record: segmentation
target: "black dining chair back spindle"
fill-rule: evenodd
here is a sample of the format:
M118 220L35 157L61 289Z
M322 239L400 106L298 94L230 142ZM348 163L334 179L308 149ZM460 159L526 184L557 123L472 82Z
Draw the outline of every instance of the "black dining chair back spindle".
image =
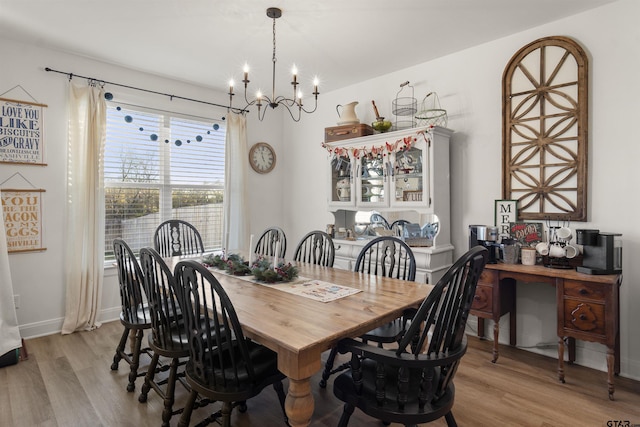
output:
M278 227L271 227L263 231L256 244L254 250L254 254L266 256L274 256L276 251L276 247L279 246L279 251L278 256L280 259L284 259L286 252L286 248L287 244L286 240L286 236L283 230Z
M354 270L374 275L378 275L410 281L414 281L416 272L416 263L415 258L411 249L406 243L398 238L390 236L382 236L373 239L364 246L357 258Z
M299 242L294 255L294 260L304 262L325 266L332 267L334 263L335 253L335 249L333 241L330 235L322 231L316 230L308 233Z
M202 254L204 251L204 246L202 238L197 228L188 222L183 220L171 219L160 224L156 229L154 235L154 249L163 257L167 257Z

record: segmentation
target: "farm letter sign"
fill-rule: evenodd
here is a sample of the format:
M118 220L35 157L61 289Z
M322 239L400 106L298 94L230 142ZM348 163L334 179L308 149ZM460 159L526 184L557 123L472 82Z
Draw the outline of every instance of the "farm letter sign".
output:
M7 239L8 252L20 252L44 250L43 243L42 216L42 194L45 190L6 190L2 189L1 195L3 219L5 224Z
M8 99L0 98L0 162L21 163L44 165L43 124L43 110L46 105Z

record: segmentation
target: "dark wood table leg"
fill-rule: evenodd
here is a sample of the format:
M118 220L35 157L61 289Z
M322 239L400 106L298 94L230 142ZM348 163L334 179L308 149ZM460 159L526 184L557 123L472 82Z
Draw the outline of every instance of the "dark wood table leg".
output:
M480 317L477 317L477 334L478 338L483 339L485 339L485 325L484 318Z
M494 334L493 340L494 338L493 345L493 356L492 363L496 363L499 356L498 346L499 344L499 326L500 319L498 316L498 319L494 319L493 336Z
M576 342L575 338L571 337L567 337L568 349L568 361L571 366L575 361L576 357Z
M610 347L607 347L607 353L606 357L607 365L607 369L608 377L607 375L608 391L609 399L614 401L614 397L613 397L615 389L614 386L614 377L616 353L614 348Z
M516 343L516 288L516 284L514 280L511 284L512 290L511 297L511 301L509 305L510 327L510 345L515 347Z
M558 378L560 382L565 383L564 374L564 337L559 337L558 340Z

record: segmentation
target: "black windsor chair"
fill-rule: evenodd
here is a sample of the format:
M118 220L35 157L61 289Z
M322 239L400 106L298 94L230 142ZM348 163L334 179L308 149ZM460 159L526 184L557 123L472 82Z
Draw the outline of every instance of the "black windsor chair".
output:
M278 394L286 425L287 419L284 408L285 395L282 380L286 377L277 369L277 353L249 339L245 338L233 304L219 282L207 268L192 260L180 261L176 266L174 274L184 302L183 313L185 318L190 346L190 358L186 365L186 379L191 391L178 425L184 427L189 425L193 407L198 395L223 403L220 414L214 414L205 421L211 421L221 415L223 427L230 427L231 412L235 406L240 406L240 412L246 411L246 400L257 395L268 385L272 385Z
M135 381L137 377L144 376L146 371L138 373L141 352L153 357L150 348L141 348L145 330L151 329L151 315L145 297L143 289L144 283L144 277L139 264L132 250L123 239L114 239L113 244L118 274L121 302L120 322L124 325L124 330L116 350L111 367L112 370L117 370L120 360L124 359L130 365L130 371L128 379L127 391L132 392L135 388ZM131 343L129 353L125 349L130 331L135 331L134 338Z
M204 246L202 238L195 226L183 220L172 219L162 222L156 229L154 233L154 249L163 257L169 257L187 255L196 255L204 252Z
M478 280L488 259L487 248L477 246L458 259L438 282L416 312L397 349L386 349L375 347L354 339L343 339L337 345L340 354L351 353L350 369L336 377L333 386L335 396L346 404L338 426L346 427L355 408L386 423L398 423L408 426L431 422L444 416L449 427L457 426L452 410L455 396L454 376L467 347L465 328Z
M173 408L176 384L181 376L184 377L184 372L179 373L179 368L185 364L189 354L189 349L185 326L181 313L180 304L173 274L159 253L152 248L143 248L140 252L140 263L145 279L145 286L151 317L151 332L148 336L149 346L153 351L153 357L149 365L138 401L146 403L148 392L153 388L164 401L164 408L162 414L162 427L169 427L171 416L183 411L181 409L174 412ZM169 377L156 381L156 372L169 369ZM158 370L160 356L171 359L170 365L164 365Z
M286 236L283 230L278 227L271 227L263 231L262 235L259 238L255 246L254 253L258 255L269 256L274 256L276 249L276 242L279 242L279 249L278 258L283 260L286 252Z
M356 260L354 271L395 278L408 281L415 281L416 263L414 255L410 247L400 239L392 236L383 236L372 239L363 247ZM404 333L407 322L411 317L413 310L407 310L404 316L359 336L365 342L372 341L377 343L381 348L384 343L398 342ZM331 375L347 368L348 364L343 364L335 369L333 367L337 353L337 348L333 347L326 362L319 385L323 388L327 386L327 381Z
M308 233L299 242L294 255L294 260L324 266L332 267L334 263L335 253L335 249L333 241L330 235L322 231L316 230Z

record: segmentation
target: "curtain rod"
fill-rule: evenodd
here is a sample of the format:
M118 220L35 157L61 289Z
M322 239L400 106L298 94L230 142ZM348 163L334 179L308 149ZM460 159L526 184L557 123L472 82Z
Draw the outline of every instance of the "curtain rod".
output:
M168 97L172 100L175 98L178 99L205 104L217 107L229 109L239 113L248 112L248 110L231 107L215 103L169 94L136 87L117 83L111 82L96 78L84 76L52 69L48 67L45 67L45 71L67 75L70 81L74 77L95 81L101 84L107 84L126 88L140 91Z

